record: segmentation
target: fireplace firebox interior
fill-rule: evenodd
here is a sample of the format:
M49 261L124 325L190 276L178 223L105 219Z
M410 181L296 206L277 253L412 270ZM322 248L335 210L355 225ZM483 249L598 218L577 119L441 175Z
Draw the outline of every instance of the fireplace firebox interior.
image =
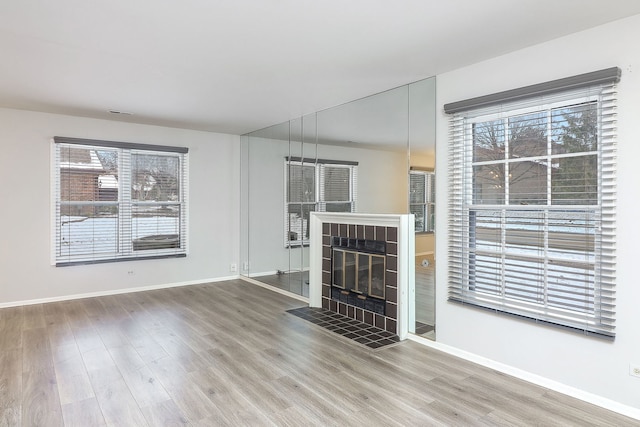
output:
M351 306L367 310L380 315L385 315L385 283L386 261L386 242L367 239L361 239L333 236L331 240L332 284L331 298Z

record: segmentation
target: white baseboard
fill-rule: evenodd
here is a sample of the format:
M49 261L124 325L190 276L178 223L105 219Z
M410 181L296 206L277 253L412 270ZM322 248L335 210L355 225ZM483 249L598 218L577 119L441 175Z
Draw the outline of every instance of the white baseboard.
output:
M278 272L278 270L273 270L275 271L267 271L263 272L249 273L249 275L247 276L242 276L245 277L260 277L265 276L276 275Z
M59 296L53 297L28 300L15 301L0 303L0 308L5 308L66 301L80 299L121 294L139 292L162 289L218 282L236 279L242 279L248 282L301 301L308 303L308 298L271 286L265 284L245 276L235 275L229 276L180 282L168 283L163 284L103 291L92 292ZM259 273L251 277L257 277L265 275L276 274L275 270L273 273Z
M420 252L415 254L416 257L425 256L430 256L434 255L434 251L428 251L424 252Z
M161 289L176 287L195 285L216 282L231 280L240 278L239 275L230 276L181 282L168 283L164 284L122 289L77 294L46 298L0 303L0 308L5 308L55 302L112 295L147 291Z
M291 273L309 271L309 267L305 267L301 269L285 270L276 270L272 271L254 272L248 274L248 278L249 277L253 278L254 277L258 277L274 275L278 274L279 272L282 273L287 274Z
M415 335L409 334L408 339L429 347L501 372L517 378L578 399L612 411L634 419L640 420L640 409L635 408L574 387L569 386L535 374L460 349Z
M300 295L272 286L266 284L246 276L241 276L240 279L252 284L259 286L272 291L298 300L304 302L308 304L309 303L309 299Z

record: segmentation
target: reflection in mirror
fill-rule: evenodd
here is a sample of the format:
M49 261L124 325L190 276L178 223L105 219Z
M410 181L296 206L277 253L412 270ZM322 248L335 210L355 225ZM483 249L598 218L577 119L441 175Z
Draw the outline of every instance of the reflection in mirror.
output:
M289 265L287 270L280 270L279 281L283 283L282 287L292 293L306 297L309 295L309 279L308 275L309 259L309 235L310 213L317 210L318 177L316 171L315 115L310 115L290 121L289 154L284 160L284 174L285 178L284 201L282 209L285 213L283 228L284 236L284 247L288 251L289 259Z
M354 211L370 213L407 213L406 175L407 167L408 113L408 92L407 85L329 109L317 113L318 131L318 157L339 164L357 164L357 175L352 182Z
M249 135L242 135L240 141L240 267L239 271L241 275L247 277L249 273L249 210Z
M431 233L434 231L435 217L435 173L430 170L423 170L412 166L409 173L409 212L415 216L415 233Z
M247 199L247 235L248 259L243 261L243 267L249 266L243 274L289 291L289 278L284 274L290 270L289 252L285 247L285 236L283 207L285 206L284 190L285 186L285 159L290 155L290 123L286 122L247 135L248 156L246 160L248 179L247 189L248 195L242 199Z
M432 156L434 151L426 146L434 140L425 134L433 131L433 118L425 114L435 115L433 93L428 91L432 87L415 84L404 86L312 114L242 136L242 191L243 217L242 274L300 296L308 297L309 241L309 218L312 211L386 213L409 213L409 176L408 149L410 140L415 147L415 159ZM424 95L432 97L427 100L419 100ZM416 130L409 129L415 122Z
M416 256L415 299L415 333L430 339L435 339L435 242L434 236L435 216L435 113L435 78L429 78L409 85L410 111L409 142L409 211L415 215L415 227L416 233L415 248Z

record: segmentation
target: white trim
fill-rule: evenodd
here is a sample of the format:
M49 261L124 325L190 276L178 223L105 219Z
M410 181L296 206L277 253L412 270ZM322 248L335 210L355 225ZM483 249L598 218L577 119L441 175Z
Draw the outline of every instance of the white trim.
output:
M0 303L0 308L5 308L30 305L66 301L87 298L123 294L178 287L195 285L239 279L240 275L228 276L190 281L169 283L163 284L113 290L93 292L88 293L67 295L55 297Z
M189 228L187 223L189 216L188 208L189 204L188 195L188 153L152 150L144 150L142 145L137 145L138 148L106 148L102 141L96 141L92 144L82 145L58 141L54 138L51 149L52 163L51 178L52 216L51 231L53 240L51 256L53 265L60 265L87 262L91 263L104 261L111 262L128 258L143 259L175 254L188 255ZM62 200L62 179L75 168L75 164L62 162L63 150L73 147L88 150L92 165L82 169L95 170L95 164L101 164L96 151L105 150L117 154L117 170L118 174L117 185L117 200L90 200L86 201ZM106 246L98 248L95 238L87 239L85 248L79 253L73 250L73 245L69 247L67 255L63 254L63 236L61 206L103 206L116 208L115 225L108 230L104 228L104 233L115 240L108 245L115 247L110 251ZM179 197L177 201L137 201L132 194L133 159L142 155L175 159L178 165L177 177ZM179 233L178 247L136 251L133 245L134 238L144 236L136 236L134 208L139 205L146 206L159 206L163 204L179 206L179 214L176 220L177 230L165 234ZM92 140L83 140L89 144Z
M50 265L55 266L57 257L56 252L57 242L56 238L57 234L57 190L58 180L57 176L58 170L55 141L51 137L50 144L50 213L50 249Z
M491 106L486 109L462 111L451 116L449 123L449 187L450 199L447 231L449 239L448 299L488 308L496 312L511 313L536 321L548 322L610 338L615 338L615 166L616 123L615 118L615 84L604 84L561 93ZM597 204L572 204L570 200L552 203L552 163L564 158L597 161ZM560 154L553 151L552 113L562 109L578 114L582 111L596 113L598 149L594 151L576 151ZM510 155L509 138L510 120L523 118L529 112L546 122L545 146L540 148L544 154L518 157ZM534 246L538 248L537 256L522 258L521 264L508 263L508 258L525 254L511 248L506 240L509 219L528 215L528 211L535 213L528 221L542 232ZM514 168L531 162L543 164L544 170L539 176L542 188L537 191L540 204L519 205L511 188L509 177ZM568 241L576 242L587 235L591 236L592 244L583 251L584 259L554 256L552 240L555 229L563 226L568 210L584 216ZM490 130L499 129L504 145L503 155L497 160L475 159L474 151L476 136L473 125L482 123ZM476 168L487 165L498 165L504 172L497 184L501 191L488 193L486 203L476 199L476 185L472 178L479 173ZM510 273L524 275L523 270L535 266L540 273L530 279L541 287L544 297L539 301L511 296L506 290L514 287L516 293L523 288L509 280ZM480 244L471 241L475 227L489 227L492 215L496 226L493 247L488 253ZM579 305L568 293L560 294L553 290L555 281L562 273L564 278L556 285L563 289L589 284L593 291L583 294ZM488 263L494 265L475 279L471 276ZM606 163L609 171L602 170ZM552 303L550 293L556 297Z
M322 226L323 222L321 217L316 213L310 215L310 224L309 226L310 236L312 243L309 248L309 262L310 266L309 281L309 307L322 307ZM315 241L320 240L320 245Z
M480 365L514 377L549 389L563 394L635 419L640 420L640 409L629 406L603 397L529 372L515 367L480 356L476 354L459 349L455 347L433 341L417 335L409 334L408 339L423 345Z
M255 285L289 297L303 302L309 304L309 298L304 297L300 295L266 284L246 276L240 276L239 279Z

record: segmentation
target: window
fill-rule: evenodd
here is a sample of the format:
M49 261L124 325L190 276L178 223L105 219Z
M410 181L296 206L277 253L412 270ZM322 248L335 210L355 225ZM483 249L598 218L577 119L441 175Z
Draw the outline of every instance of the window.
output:
M409 176L410 192L409 196L410 208L410 213L415 215L415 233L426 232L434 232L435 206L435 174L431 171L411 170Z
M451 112L449 242L449 300L486 308L609 338L614 338L615 230L615 83L619 77L619 69L612 69L609 81L584 82L578 90L574 85L510 102L495 102L480 108L468 108Z
M53 182L54 214L53 263L58 266L154 257L186 256L187 180L187 149L179 147L151 146L136 144L54 137L54 177Z
M309 241L309 226L310 212L356 212L357 162L343 162L319 159L286 158L285 166L285 246L306 245Z

